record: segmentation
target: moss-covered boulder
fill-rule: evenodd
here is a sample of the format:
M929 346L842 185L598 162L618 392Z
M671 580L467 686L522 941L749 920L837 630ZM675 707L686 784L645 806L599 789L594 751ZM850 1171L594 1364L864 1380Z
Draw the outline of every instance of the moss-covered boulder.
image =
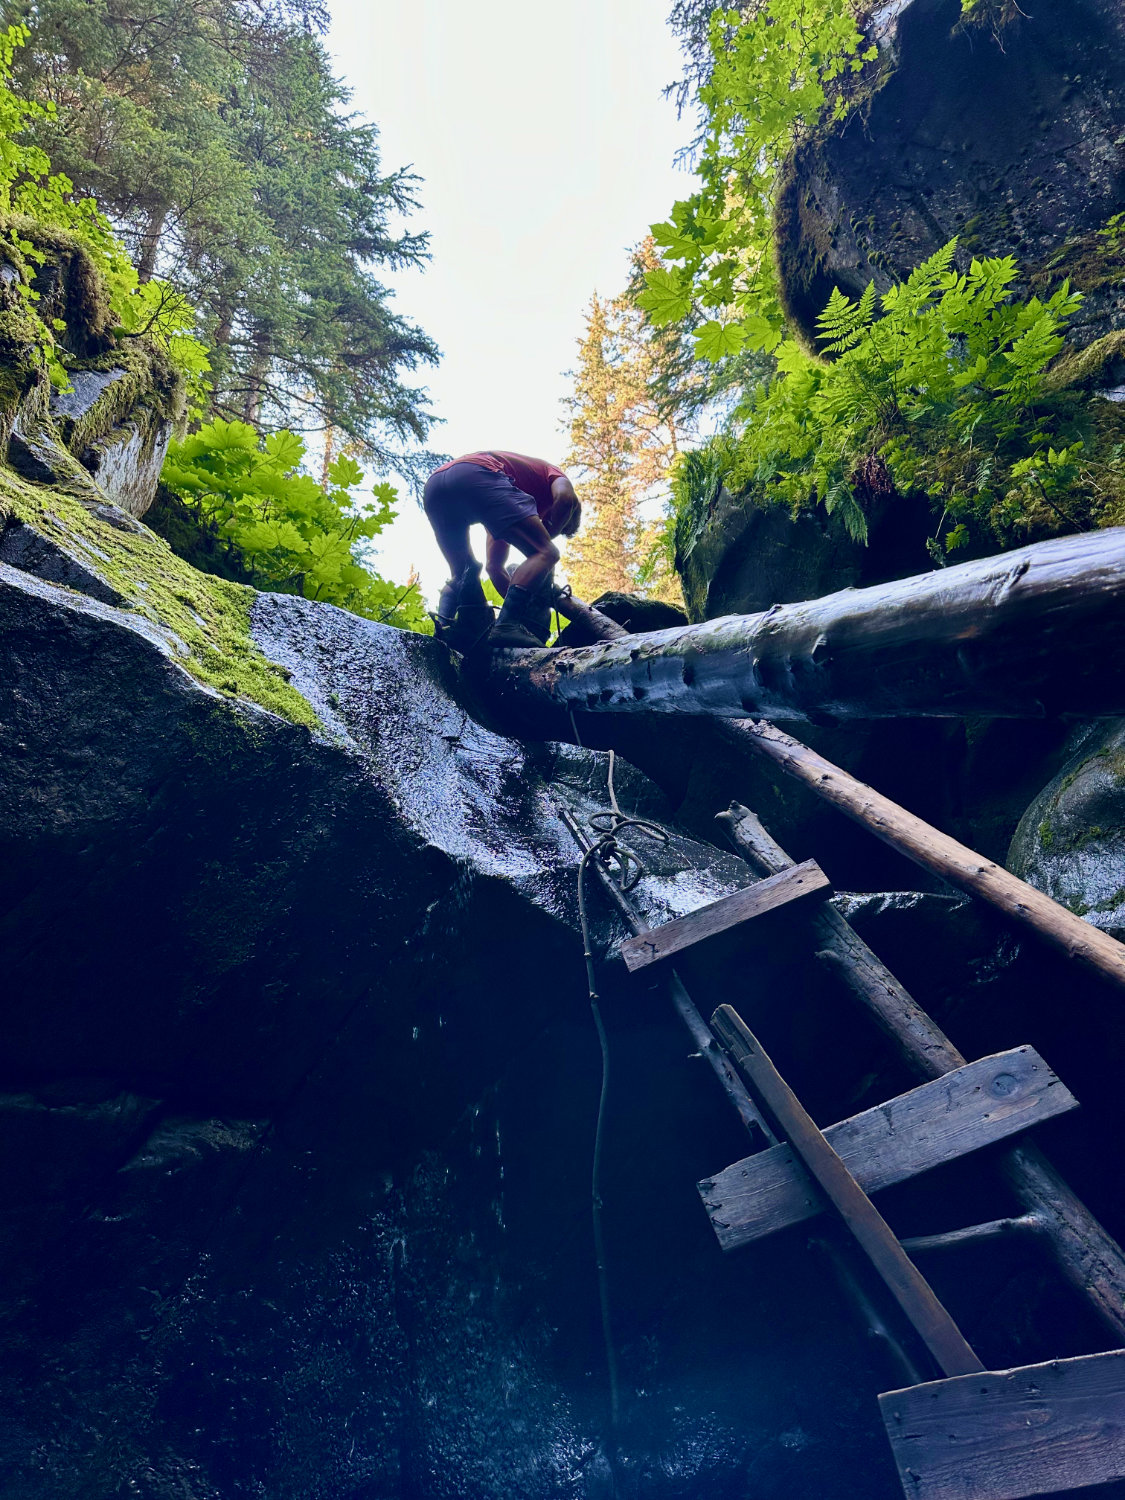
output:
M980 0L965 13L960 0L902 0L878 12L881 55L866 83L870 96L843 122L824 126L793 157L777 202L776 233L784 296L795 322L809 335L834 286L855 297L872 278L884 290L956 235L963 255L1014 255L1037 286L1068 277L1088 297L1075 333L1085 343L1125 323L1125 237L1110 224L1125 202L1121 123L1125 118L1125 14L1118 0L1046 0L1023 8L1002 0Z
M6 224L32 252L26 256L9 243L0 241L0 444L9 464L25 478L37 483L67 483L73 475L73 458L98 479L102 497L139 518L152 503L169 441L184 414L184 380L158 342L150 337L116 337L107 293L97 266L80 240L29 221L15 220ZM53 376L49 365L47 328L55 342Z
M1012 842L1007 863L1014 872L1099 927L1125 940L1125 720L1089 728L1079 732L1079 744L1070 760L1034 800L1021 820Z
M183 380L160 347L150 341L138 341L131 346L71 368L69 389L51 393L49 413L63 442L97 480L100 489L114 503L139 519L153 503L168 445L184 413Z

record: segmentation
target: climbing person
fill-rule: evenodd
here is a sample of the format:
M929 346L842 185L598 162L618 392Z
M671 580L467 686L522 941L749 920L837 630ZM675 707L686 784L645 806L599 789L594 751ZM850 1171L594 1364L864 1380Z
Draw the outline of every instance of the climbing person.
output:
M442 589L436 613L438 631L460 645L474 645L490 627L490 646L540 646L547 641L554 584L553 572L560 556L554 537L575 535L581 520L581 505L570 480L560 468L545 461L508 451L491 450L468 454L443 465L431 474L424 489L423 506L452 576ZM487 531L486 552L488 575L504 601L495 625L480 582L481 564L472 553L468 529L473 522L483 524ZM523 554L525 560L509 573L507 562L511 546Z

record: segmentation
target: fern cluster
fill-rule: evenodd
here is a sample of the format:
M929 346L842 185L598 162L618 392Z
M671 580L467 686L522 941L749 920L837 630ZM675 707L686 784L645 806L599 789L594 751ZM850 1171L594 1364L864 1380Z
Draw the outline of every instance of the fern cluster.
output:
M777 376L752 395L740 417L728 481L797 507L818 502L839 515L853 538L867 539L867 507L876 492L924 490L941 513L935 545L948 552L973 542L1011 542L1037 524L1047 531L1074 519L1063 495L1080 480L1086 463L1081 410L1072 397L1047 394L1045 369L1063 347L1065 327L1082 299L1065 284L1045 300L1012 295L1019 268L1011 257L973 260L967 273L955 268L955 239L916 269L907 280L878 297L872 284L854 301L835 290L818 321L823 354L815 357L791 340L777 346Z

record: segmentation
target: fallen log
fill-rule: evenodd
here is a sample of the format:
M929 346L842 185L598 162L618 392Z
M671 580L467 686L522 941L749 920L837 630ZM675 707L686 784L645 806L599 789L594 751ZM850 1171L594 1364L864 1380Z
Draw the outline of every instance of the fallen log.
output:
M490 689L511 709L607 713L652 712L821 722L856 718L981 716L1022 718L1067 713L1096 717L1125 715L1125 527L1045 541L1010 553L871 588L844 590L820 599L576 648L493 652L487 668Z

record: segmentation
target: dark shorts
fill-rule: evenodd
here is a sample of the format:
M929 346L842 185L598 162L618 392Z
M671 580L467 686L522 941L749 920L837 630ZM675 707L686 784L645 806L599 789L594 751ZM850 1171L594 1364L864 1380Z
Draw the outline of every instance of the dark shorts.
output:
M425 485L423 500L425 513L437 532L467 531L468 525L482 523L493 537L502 538L513 523L538 515L534 499L517 487L507 474L486 469L474 463L461 462L431 474Z

